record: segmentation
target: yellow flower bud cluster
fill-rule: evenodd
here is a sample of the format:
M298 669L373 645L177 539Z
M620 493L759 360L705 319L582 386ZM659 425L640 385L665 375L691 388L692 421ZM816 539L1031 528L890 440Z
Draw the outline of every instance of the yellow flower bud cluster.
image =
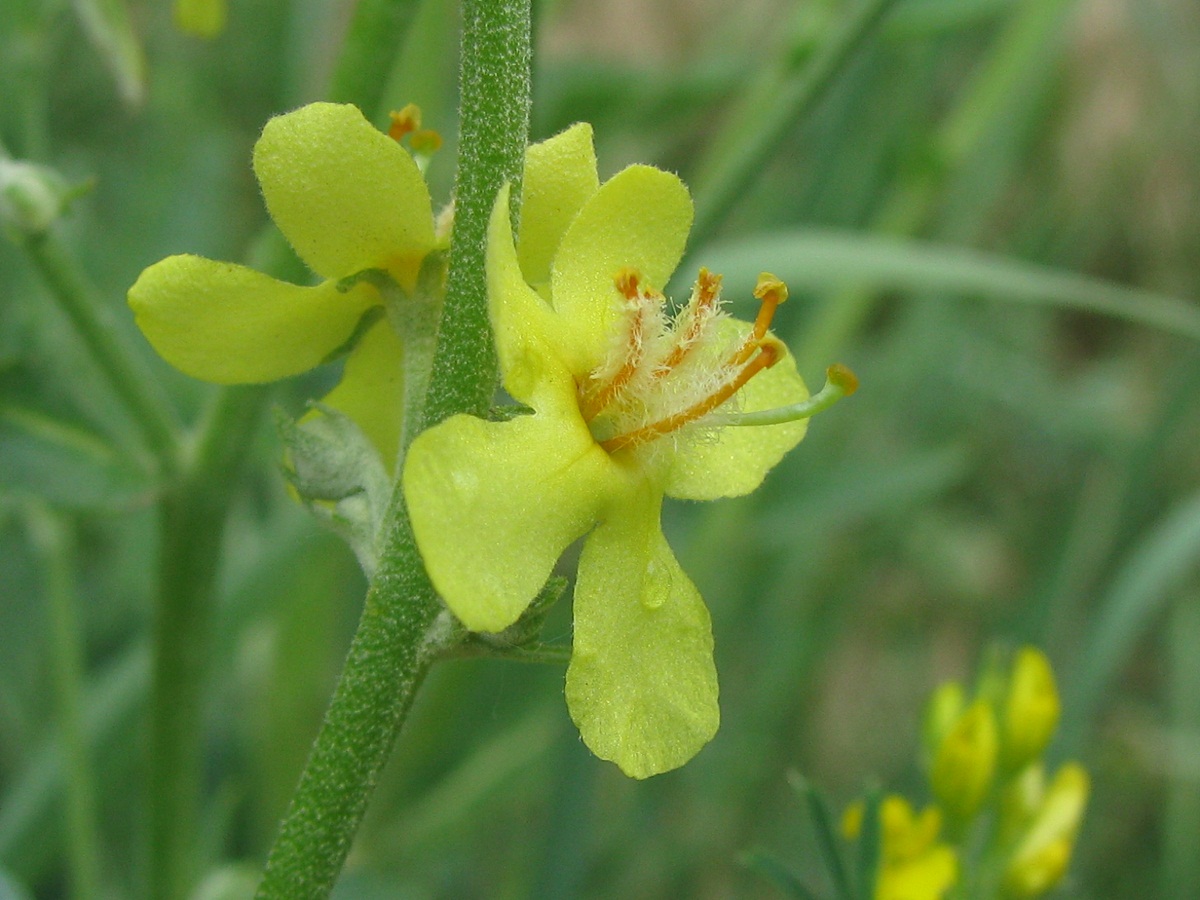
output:
M1049 777L1043 758L1060 718L1060 701L1051 664L1041 651L1028 645L1012 653L993 653L970 692L958 681L943 682L930 696L923 725L925 759L933 802L919 810L902 795L886 795L870 813L862 800L848 806L842 819L841 830L846 840L857 843L862 862L875 868L873 900L942 900L953 895L979 900L1037 900L1061 883L1066 873L1089 794L1089 776L1080 764L1068 761ZM875 828L873 838L866 837L868 814Z
M997 873L1000 896L1014 900L1030 900L1044 895L1063 880L1090 789L1087 773L1078 763L1065 763L1048 782L1042 756L1053 737L1060 715L1060 702L1052 667L1042 651L1026 645L1004 660L987 665L972 696L957 682L944 683L933 693L926 713L924 735L931 790L946 819L948 833L954 840L965 842L969 832L986 819L991 822L989 858L1002 861L1003 870Z

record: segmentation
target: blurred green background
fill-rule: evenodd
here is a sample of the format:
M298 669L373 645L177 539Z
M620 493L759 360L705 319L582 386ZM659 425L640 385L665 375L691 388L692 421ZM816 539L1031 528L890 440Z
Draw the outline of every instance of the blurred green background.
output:
M674 292L679 297L701 263L723 274L733 310L750 315L753 277L767 267L793 287L776 323L814 389L828 363L843 361L861 376L861 392L815 420L807 437L754 496L718 504L667 505L667 535L713 611L724 720L718 737L685 769L638 784L586 753L565 712L560 668L493 661L444 663L433 670L398 745L338 889L339 898L707 898L780 896L739 859L759 846L821 883L809 825L784 776L795 767L823 786L840 807L872 781L922 797L917 728L925 696L943 678L968 678L990 641L1035 642L1058 670L1066 713L1052 756L1080 758L1094 775L1094 794L1063 897L1200 899L1200 353L1195 326L1200 260L1200 7L1192 0L902 0L812 103L793 106L796 85L858 4L847 0L547 0L535 6L534 140L581 119L594 123L602 177L638 160L678 171L694 190L702 217ZM143 879L145 706L156 537L152 483L131 447L131 426L17 244L0 241L0 874L0 896L70 897L63 769L56 715L56 638L76 614L82 642L83 714L107 897L135 896ZM11 156L50 164L72 181L95 180L59 229L184 422L193 422L212 391L153 358L124 306L124 292L146 265L179 251L241 261L272 240L248 160L267 117L324 96L351 4L334 0L230 0L228 28L211 43L178 33L164 4L133 0L128 11L145 60L113 48L79 11L112 9L106 1L0 0L0 135ZM351 553L288 498L279 471L280 448L267 415L236 492L221 570L218 633L207 685L203 870L262 861L332 688L365 588ZM371 117L414 100L448 141L429 169L435 198L448 199L454 160L457 5L423 0ZM328 370L275 386L272 401L293 414L336 379ZM715 199L739 153L768 137L763 157L725 203ZM1145 322L1163 295L1176 297L1193 336ZM553 616L546 637L569 637L569 603Z

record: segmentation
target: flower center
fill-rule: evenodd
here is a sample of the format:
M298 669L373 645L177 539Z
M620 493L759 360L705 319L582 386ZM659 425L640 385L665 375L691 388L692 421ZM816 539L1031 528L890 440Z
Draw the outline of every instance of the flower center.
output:
M599 444L610 453L652 442L706 416L725 403L759 372L774 365L784 355L784 347L768 330L776 307L787 298L787 287L773 275L761 274L753 295L763 302L751 331L744 336L731 335L720 301L721 277L701 269L688 304L673 316L667 315L664 295L643 286L639 272L623 268L613 279L622 300L622 314L614 334L614 343L604 362L579 385L580 411Z

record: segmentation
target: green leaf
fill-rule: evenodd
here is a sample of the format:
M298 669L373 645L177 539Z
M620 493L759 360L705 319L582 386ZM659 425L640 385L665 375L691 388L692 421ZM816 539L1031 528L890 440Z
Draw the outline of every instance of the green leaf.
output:
M726 275L727 284L752 285L758 273L767 268L790 285L793 291L853 287L982 296L992 300L1087 311L1153 327L1200 341L1200 309L1180 299L978 250L923 241L876 235L819 230L772 233L705 247L702 260L709 269ZM685 260L680 279L693 278L696 266ZM677 284L673 292L676 297L685 293Z
M0 868L0 900L28 900L32 895L27 889L20 885L5 871Z
M756 849L744 853L740 861L743 865L770 881L778 888L790 896L799 900L817 900L817 896L801 881L799 877L774 856L764 850Z
M882 841L882 825L880 815L881 794L878 787L871 787L864 800L863 823L861 836L859 842L856 872L856 882L860 900L873 900L880 861Z
M858 900L851 883L844 855L834 829L832 818L826 799L814 785L797 771L790 771L787 777L789 783L806 806L812 819L819 852L833 882L837 900Z
M53 505L73 509L106 508L126 508L142 500L153 488L147 477L97 435L74 424L67 423L34 410L10 407L0 410L0 492L42 498Z
M1200 494L1194 494L1175 506L1131 552L1098 605L1076 675L1069 683L1064 704L1063 736L1069 751L1077 752L1081 741L1092 722L1113 680L1124 666L1155 617L1190 576L1200 569Z

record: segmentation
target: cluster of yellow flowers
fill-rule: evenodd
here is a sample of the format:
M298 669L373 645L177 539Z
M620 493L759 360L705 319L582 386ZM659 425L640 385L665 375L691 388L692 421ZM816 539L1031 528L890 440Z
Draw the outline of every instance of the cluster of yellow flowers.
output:
M973 696L958 682L945 682L933 693L926 716L924 740L933 802L918 814L905 797L888 795L879 806L880 854L875 893L876 900L940 900L953 890L965 897L1025 900L1041 897L1063 881L1089 794L1089 776L1078 762L1065 762L1048 778L1044 756L1060 717L1060 703L1052 667L1042 651L1026 646L1017 651L1009 661L987 667ZM851 805L842 822L847 838L857 838L862 833L863 803Z

